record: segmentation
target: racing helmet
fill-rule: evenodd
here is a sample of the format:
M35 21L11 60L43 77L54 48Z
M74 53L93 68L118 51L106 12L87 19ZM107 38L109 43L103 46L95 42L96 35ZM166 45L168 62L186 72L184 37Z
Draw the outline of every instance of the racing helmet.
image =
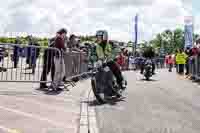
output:
M98 36L102 36L102 39L105 41L109 40L108 39L108 32L105 30L98 30L96 33L96 38Z

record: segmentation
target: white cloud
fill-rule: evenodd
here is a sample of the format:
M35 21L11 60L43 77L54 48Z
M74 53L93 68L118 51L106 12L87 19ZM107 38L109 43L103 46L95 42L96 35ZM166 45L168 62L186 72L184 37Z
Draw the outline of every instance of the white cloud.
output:
M53 34L61 27L66 27L70 33L81 34L95 34L95 31L99 29L107 29L111 38L116 39L128 41L129 39L133 40L133 21L135 13L139 13L139 40L143 40L152 38L152 36L161 31L167 28L172 28L179 27L183 25L184 16L190 14L191 5L189 0L122 0L106 0L102 1L98 0L73 0L73 2L70 0L59 0L55 1L51 0L8 0L6 1L0 0L3 5L0 5L0 15L1 19L0 24L1 27L0 32L19 32L38 33L36 32L49 33Z
M194 32L200 35L200 22L199 24L200 20L200 15L199 15L195 17L194 20Z

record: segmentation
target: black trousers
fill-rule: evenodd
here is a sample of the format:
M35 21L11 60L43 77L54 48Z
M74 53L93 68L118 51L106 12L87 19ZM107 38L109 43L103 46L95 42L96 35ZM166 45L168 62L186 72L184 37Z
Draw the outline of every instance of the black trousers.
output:
M184 64L179 64L178 67L178 72L179 74L183 74L184 72Z
M186 63L185 67L186 69L186 75L190 74L189 73L189 59Z
M47 80L47 76L51 70L51 78L53 82L55 71L55 66L53 61L50 63L45 62L43 66L43 69L41 77L41 81L46 81ZM41 85L47 85L45 83L41 83Z
M17 68L18 63L19 59L19 57L18 57L15 55L14 54L13 60L14 64L14 68ZM15 58L15 56L16 56L16 57Z
M107 63L107 65L110 69L116 78L117 81L119 85L121 85L123 80L123 78L120 68L117 64L116 62L112 61L111 61Z
M173 64L169 64L169 72L172 72Z

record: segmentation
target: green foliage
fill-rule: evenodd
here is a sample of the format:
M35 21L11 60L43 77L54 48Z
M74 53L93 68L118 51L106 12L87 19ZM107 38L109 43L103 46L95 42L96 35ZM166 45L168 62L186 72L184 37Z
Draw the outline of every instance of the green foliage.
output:
M154 48L159 49L160 52L160 49L164 49L164 53L173 53L177 50L175 49L183 49L184 47L184 31L181 29L178 28L172 31L173 30L165 30L164 32L157 34L155 38L154 39L150 41L150 43ZM192 36L194 36L194 40L199 36L195 34Z
M48 46L48 38L34 38L34 41L39 43L41 47L42 46ZM1 37L0 38L0 43L15 43L16 39L16 38ZM27 37L20 37L19 40L20 40L20 44L28 45L26 44L28 44L28 40Z

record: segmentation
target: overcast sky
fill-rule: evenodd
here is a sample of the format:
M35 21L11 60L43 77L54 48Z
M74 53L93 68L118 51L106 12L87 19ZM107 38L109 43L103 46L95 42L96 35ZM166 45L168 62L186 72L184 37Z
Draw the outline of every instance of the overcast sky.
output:
M0 19L1 17L0 26L0 33L16 32L37 33L37 34L42 33L54 34L59 28L64 27L68 29L69 33L82 34L91 34L89 35L95 34L95 31L99 29L104 29L108 30L110 39L116 39L126 41L134 39L133 34L133 20L136 13L140 14L139 15L139 40L147 40L157 33L162 31L168 28L173 29L177 27L183 28L184 16L190 15L195 12L195 21L199 20L200 23L200 18L196 10L194 12L192 0L5 0L0 0L2 4L0 6ZM195 31L200 32L200 27L197 23Z
M192 3L193 7L192 5L193 12L194 17L195 16L194 20L195 18L195 23L194 21L195 25L195 33L196 33L200 34L200 7L199 0L192 0Z

